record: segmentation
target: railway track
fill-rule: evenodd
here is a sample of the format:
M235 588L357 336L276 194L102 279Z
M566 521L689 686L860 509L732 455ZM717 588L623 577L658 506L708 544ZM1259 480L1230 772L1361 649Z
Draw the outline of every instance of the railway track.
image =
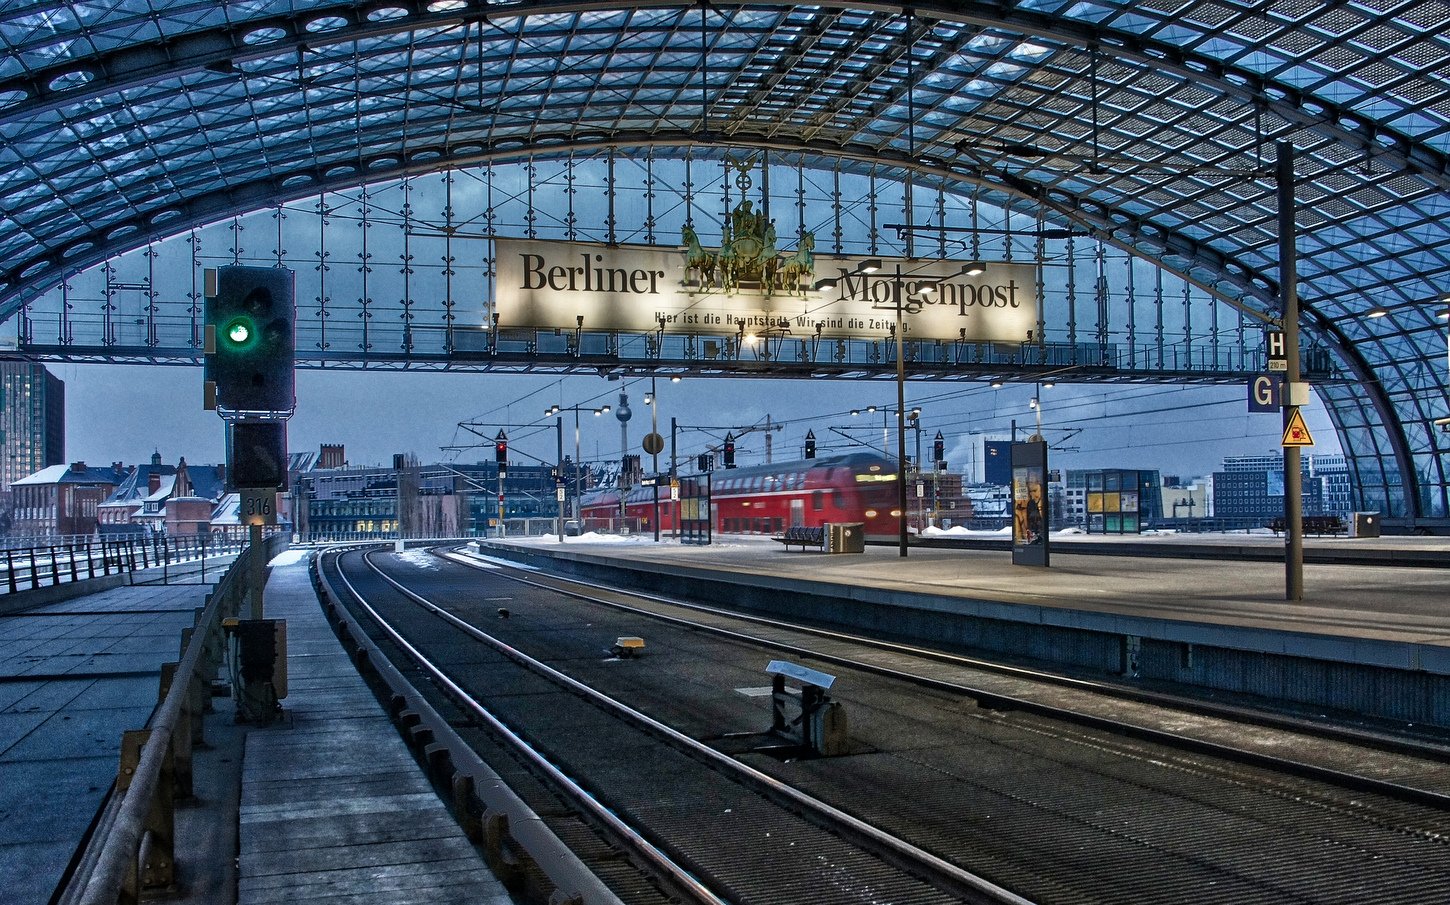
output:
M635 858L655 872L654 885L702 902L914 902L1027 903L1017 896L723 754L505 644L433 604L368 563L396 595L389 600L377 583L342 575L342 581L378 622L410 615L397 597L422 607L468 638L476 652L468 658L488 656L488 679L456 675L453 697L468 696L471 709L487 709L480 686L518 683L532 686L528 697L547 696L549 717L518 729L514 739L553 775L554 793L567 796L583 811L602 801L608 813L622 816L626 827L611 833L613 841L636 847ZM415 646L413 660L433 672L448 672ZM500 724L521 725L518 713L497 715Z
M605 688L714 753L713 762L745 763L776 783L802 790L946 863L964 865L1031 900L1045 902L1366 901L1367 882L1387 901L1429 901L1450 879L1444 758L1358 747L1349 738L1317 741L1327 753L1305 768L1303 752L1274 761L1274 730L1196 714L1169 717L1201 737L1192 743L1175 741L1173 727L1130 731L1099 715L1004 693L1001 684L1026 686L1028 677L997 675L995 690L966 685L960 674L974 669L894 646L865 648L860 640L709 612L475 560L481 574L383 557L381 565L394 581L415 585L453 620L486 625L512 649L529 651L585 683ZM781 866L814 849L753 828L759 806L724 809L719 798L678 793L675 761L661 762L659 739L628 742L589 717L514 690L497 704L573 769L589 771L584 783L619 812L661 820L644 831L732 902L849 901L816 876L799 899L785 896ZM782 762L740 743L751 720L743 659L758 663L782 650L841 674L852 725L852 751L848 757ZM912 901L909 895L884 894L876 868L833 857L807 856L807 867L828 864L831 882L859 884L857 893L873 901ZM614 633L650 636L651 652L641 663L619 663L601 655L602 639ZM581 725L605 747L633 751L635 760L595 771L599 755L574 749ZM387 604L399 620L418 623L417 602ZM743 868L745 878L717 880L714 871L721 862ZM364 596L404 595L378 576ZM936 878L929 890L954 902L964 893ZM687 798L715 802L706 813L681 811ZM1092 698L1091 688L1057 688L1059 693ZM1149 709L1153 704L1116 700L1111 707ZM670 776L669 791L639 779Z

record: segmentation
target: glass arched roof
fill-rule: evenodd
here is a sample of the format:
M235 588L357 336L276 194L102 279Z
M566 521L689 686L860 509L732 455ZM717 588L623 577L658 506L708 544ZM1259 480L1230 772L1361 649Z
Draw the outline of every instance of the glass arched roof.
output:
M1450 4L1415 0L1341 2L1209 0L938 2L912 6L765 6L449 0L363 3L167 0L96 0L84 3L10 2L0 16L0 320L68 274L185 227L346 185L479 162L607 147L669 153L700 145L779 148L867 167L912 171L1045 209L1051 222L1076 224L1187 277L1225 301L1274 318L1278 309L1277 203L1271 169L1277 142L1293 145L1301 323L1360 383L1321 389L1349 456L1375 463L1379 481L1408 513L1446 515L1447 438L1434 423L1447 417L1445 296L1450 295L1450 34Z

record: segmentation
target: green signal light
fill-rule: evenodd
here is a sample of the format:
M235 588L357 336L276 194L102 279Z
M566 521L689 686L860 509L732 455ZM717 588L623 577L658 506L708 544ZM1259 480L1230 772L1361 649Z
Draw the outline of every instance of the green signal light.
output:
M253 338L253 332L251 324L245 320L239 319L230 323L225 330L225 336L232 344L240 346L248 344Z

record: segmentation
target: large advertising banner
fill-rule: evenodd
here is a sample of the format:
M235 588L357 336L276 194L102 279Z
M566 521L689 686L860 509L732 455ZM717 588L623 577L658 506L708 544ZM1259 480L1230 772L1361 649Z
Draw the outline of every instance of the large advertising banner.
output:
M1042 442L1025 442L1012 445L1013 545L1013 564L1049 566L1047 479L1047 459L1046 444Z
M686 252L670 248L501 238L495 240L496 264L494 311L500 328L515 328L716 334L772 330L791 337L880 338L894 331L898 300L907 340L1028 342L1039 326L1037 266L989 262L981 275L961 275L962 261L884 259L882 270L867 274L857 269L866 258L811 256L812 275L789 284L792 288L774 288L773 277L723 284L688 267ZM829 278L837 281L831 289L814 290L814 281ZM781 256L779 269L773 264L764 271L775 274L792 259Z

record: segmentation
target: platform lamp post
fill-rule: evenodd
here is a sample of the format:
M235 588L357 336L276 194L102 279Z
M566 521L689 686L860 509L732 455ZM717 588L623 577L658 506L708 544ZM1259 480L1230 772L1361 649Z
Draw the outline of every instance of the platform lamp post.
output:
M598 417L611 411L611 407L607 404L599 407L581 406L568 406L552 405L545 413L545 417L555 416L564 411L571 411L574 415L574 438L575 452L573 468L574 499L572 509L572 517L576 520L580 518L581 477L580 458L580 424L579 415L580 411L591 412Z
M895 315L897 414L897 499L899 534L899 557L908 557L907 493L906 487L907 467L905 424L904 332L903 311L907 292L907 278L919 275L904 271L897 263L893 273L885 277L890 280L891 292L890 306ZM935 291L941 281L950 277L936 275L916 282L910 287L913 293L926 295ZM874 274L882 269L881 259L872 258L860 262L855 271L859 274ZM958 274L977 276L984 272L986 266L978 260L963 264ZM817 290L832 288L836 281L827 279L819 281L814 285Z
M1297 238L1294 211L1294 155L1292 142L1281 141L1276 144L1275 180L1278 206L1279 273L1286 368L1284 379L1289 398L1283 412L1285 431L1298 412L1298 406L1308 400L1299 398L1301 375L1299 332L1299 306L1297 294ZM1303 548L1301 455L1299 446L1286 445L1283 449L1285 476L1286 600L1303 600Z
M506 524L505 491L504 483L507 469L507 438L505 432L500 428L495 438L497 480L498 514L499 523L496 537L501 538L506 537Z
M653 493L653 515L654 540L657 544L661 538L660 528L659 471L659 454L663 444L658 442L658 403L656 377L651 374L651 389L645 401L651 411L651 424L650 443L648 451L652 457Z

